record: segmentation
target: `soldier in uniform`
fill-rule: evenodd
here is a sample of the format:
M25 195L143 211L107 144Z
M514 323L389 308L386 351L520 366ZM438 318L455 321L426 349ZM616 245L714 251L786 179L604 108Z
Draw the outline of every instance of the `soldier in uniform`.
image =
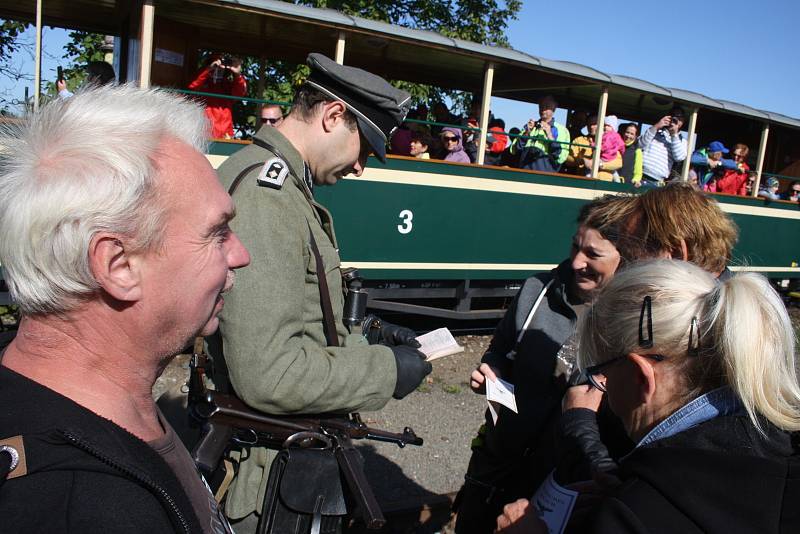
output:
M370 152L384 160L387 139L407 114L410 97L381 78L359 69L340 65L320 54L309 54L310 77L296 92L293 108L278 127L262 127L254 137L254 143L233 155L217 169L224 186L232 192L238 215L232 227L252 253L251 269L239 273L235 289L227 296L224 312L220 317L220 335L209 341L209 351L216 364L224 356L232 391L251 407L270 414L293 414L379 410L393 397L400 399L415 389L432 368L419 351L412 331L386 323L369 337L381 343L369 344L361 332L350 333L342 321L344 298L339 255L331 214L313 199L316 186L332 185L348 174L360 175ZM252 448L241 455L239 470L226 497L226 514L238 523L237 530L247 531L256 524L273 455L265 449ZM325 306L333 313L333 320L326 321Z

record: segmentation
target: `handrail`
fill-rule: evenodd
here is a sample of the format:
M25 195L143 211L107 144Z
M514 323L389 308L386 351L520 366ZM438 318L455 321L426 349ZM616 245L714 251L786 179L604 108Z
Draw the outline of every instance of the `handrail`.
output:
M220 93L214 93L175 88L165 88L172 92L196 96L212 97L215 98L249 102L254 103L269 104L278 105L284 107L289 107L293 104L290 102L278 101L229 95Z
M291 102L261 99L246 97L241 97L218 93L213 93L174 88L169 88L170 91L187 95L208 97L262 104L278 105L282 107L289 107L293 104ZM528 136L521 134L512 134L506 131L498 132L507 135L511 139L515 140L519 139L549 142L563 145L590 148L594 147L589 145L547 139L545 136ZM480 128L473 127L459 124L453 124L417 119L406 118L405 122L421 124L431 126L440 126L480 132Z

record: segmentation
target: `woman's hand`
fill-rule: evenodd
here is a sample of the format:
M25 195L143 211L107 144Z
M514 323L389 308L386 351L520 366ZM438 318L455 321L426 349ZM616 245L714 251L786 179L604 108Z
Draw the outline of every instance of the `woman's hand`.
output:
M585 408L598 412L604 393L590 384L584 384L568 388L562 400L562 413L574 408ZM604 379L602 376L597 379Z
M478 368L471 373L470 382L470 386L474 393L485 394L485 382L487 378L496 381L499 376L498 371L485 363L481 363Z
M498 534L547 534L548 530L547 526L537 515L535 509L527 499L520 499L505 506L503 510L503 514L497 518L497 528L495 532Z

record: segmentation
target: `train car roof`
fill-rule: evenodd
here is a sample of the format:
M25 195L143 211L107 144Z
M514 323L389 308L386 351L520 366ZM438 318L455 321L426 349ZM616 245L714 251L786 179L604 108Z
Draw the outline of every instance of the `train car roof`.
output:
M629 76L607 73L579 63L548 59L509 48L485 45L446 36L432 31L408 28L345 14L331 9L319 9L276 0L160 0L156 5L156 15L186 25L203 29L208 36L208 46L243 54L264 55L298 63L303 62L310 46L332 55L339 31L347 33L345 63L368 69L389 78L475 92L482 90L486 61L495 64L493 96L534 103L544 93L554 93L562 107L594 109L604 86L610 87L608 109L631 118L656 119L676 103L800 129L800 119L676 88L669 88ZM117 34L135 3L123 0L44 0L44 19L46 24ZM0 16L30 21L35 9L35 0L0 0ZM270 42L279 43L281 48L270 46Z

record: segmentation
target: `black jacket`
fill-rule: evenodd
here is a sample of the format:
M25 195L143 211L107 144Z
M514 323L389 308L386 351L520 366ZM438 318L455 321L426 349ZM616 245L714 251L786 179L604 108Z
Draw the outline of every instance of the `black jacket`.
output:
M589 524L577 529L571 524L571 531L600 533L681 533L760 534L800 532L800 458L792 436L764 422L767 438L760 435L746 416L725 416L716 418L667 438L639 448L620 462L620 473L623 483L613 496L604 500Z
M7 480L0 488L0 529L4 533L194 533L202 531L189 500L172 470L149 445L112 422L97 415L59 394L0 365L0 439L19 435L23 437L28 474Z

